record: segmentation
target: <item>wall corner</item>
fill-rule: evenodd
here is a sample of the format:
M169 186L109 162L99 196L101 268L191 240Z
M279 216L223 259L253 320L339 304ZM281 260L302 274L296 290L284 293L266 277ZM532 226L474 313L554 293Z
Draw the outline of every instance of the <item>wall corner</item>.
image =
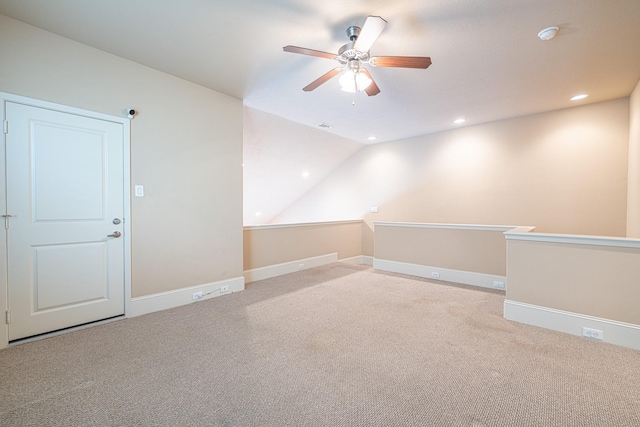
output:
M640 238L640 80L630 96L629 109L630 118L629 123L628 175L627 194L627 210L626 237Z

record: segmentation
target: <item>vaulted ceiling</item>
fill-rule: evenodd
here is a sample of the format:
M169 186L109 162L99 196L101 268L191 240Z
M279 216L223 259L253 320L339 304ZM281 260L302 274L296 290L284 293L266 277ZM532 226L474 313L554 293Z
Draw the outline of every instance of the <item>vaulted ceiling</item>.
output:
M580 104L598 102L628 96L640 78L640 0L268 0L27 0L0 0L0 13L10 17L237 98L244 102L244 205L246 225L268 222L317 184L364 144L391 141L455 128L574 106L569 97L584 92L590 96ZM382 92L374 96L341 92L336 77L311 92L302 92L302 88L337 65L333 60L283 52L283 46L294 45L334 53L348 41L346 30L351 25L362 26L369 14L383 17L389 23L371 49L371 55L431 56L433 63L427 70L370 67L370 72ZM541 42L537 32L550 26L559 26L556 38ZM461 117L467 121L459 126L452 121Z
M455 118L464 117L469 125L572 106L569 96L584 92L591 94L585 102L595 102L628 96L640 77L640 1L636 0L395 0L269 0L191 0L169 1L141 0L0 0L0 13L243 100L246 106L313 127L324 122L332 127L324 131L365 144L372 135L380 142L451 129ZM370 70L382 92L376 96L342 93L335 78L310 93L300 89L337 65L331 60L282 52L282 47L291 44L334 53L348 41L345 31L351 25L362 25L368 15L380 15L389 23L371 50L372 55L430 56L434 64L427 70L376 68ZM556 38L543 42L536 36L541 29L554 25L561 27Z

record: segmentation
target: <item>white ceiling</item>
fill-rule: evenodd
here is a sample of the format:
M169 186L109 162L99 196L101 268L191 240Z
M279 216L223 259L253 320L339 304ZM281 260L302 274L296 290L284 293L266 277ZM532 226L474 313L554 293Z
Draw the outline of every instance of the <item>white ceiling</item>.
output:
M332 126L327 132L363 143L373 134L379 143L453 128L452 120L463 115L468 125L573 106L568 97L585 91L591 95L585 102L595 102L628 96L640 78L640 0L279 0L127 0L0 0L0 13L100 49L180 77L243 100L246 106L314 127L323 122ZM367 15L380 15L389 23L371 50L372 55L430 56L434 64L427 70L376 68L370 70L382 92L373 98L358 93L352 106L352 95L340 91L335 78L309 94L300 89L336 65L330 60L282 52L282 47L289 44L333 52L348 41L344 30L351 25L362 25ZM555 39L543 43L535 35L549 25L559 25L560 31Z
M326 133L321 130L298 124L245 106L243 116L243 225L252 225L269 223L278 215L318 184L353 154L364 146L360 143Z

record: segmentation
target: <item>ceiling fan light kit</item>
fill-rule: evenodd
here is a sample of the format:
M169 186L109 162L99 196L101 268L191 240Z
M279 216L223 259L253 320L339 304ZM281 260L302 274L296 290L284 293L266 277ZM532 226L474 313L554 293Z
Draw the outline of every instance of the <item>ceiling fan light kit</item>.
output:
M362 91L366 89L371 85L372 81L364 71L360 67L358 61L352 61L342 73L339 79L339 83L343 91L351 93L354 93Z
M431 58L425 57L387 56L371 57L369 52L371 47L386 26L387 22L379 16L369 16L362 28L355 26L348 27L346 32L350 42L340 48L337 55L325 52L289 45L282 48L286 52L301 54L329 59L337 60L341 66L331 70L303 88L304 91L312 91L335 76L340 75L338 80L342 90L353 93L363 91L369 96L377 95L380 91L369 72L363 65L367 64L376 67L415 68L426 69L431 65Z

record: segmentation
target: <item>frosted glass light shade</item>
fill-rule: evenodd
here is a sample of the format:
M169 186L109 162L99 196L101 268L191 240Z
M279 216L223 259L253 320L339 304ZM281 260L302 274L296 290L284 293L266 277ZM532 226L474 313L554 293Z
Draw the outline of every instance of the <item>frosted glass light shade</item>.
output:
M341 75L339 79L339 83L343 91L353 93L365 90L373 81L360 69L349 68Z

